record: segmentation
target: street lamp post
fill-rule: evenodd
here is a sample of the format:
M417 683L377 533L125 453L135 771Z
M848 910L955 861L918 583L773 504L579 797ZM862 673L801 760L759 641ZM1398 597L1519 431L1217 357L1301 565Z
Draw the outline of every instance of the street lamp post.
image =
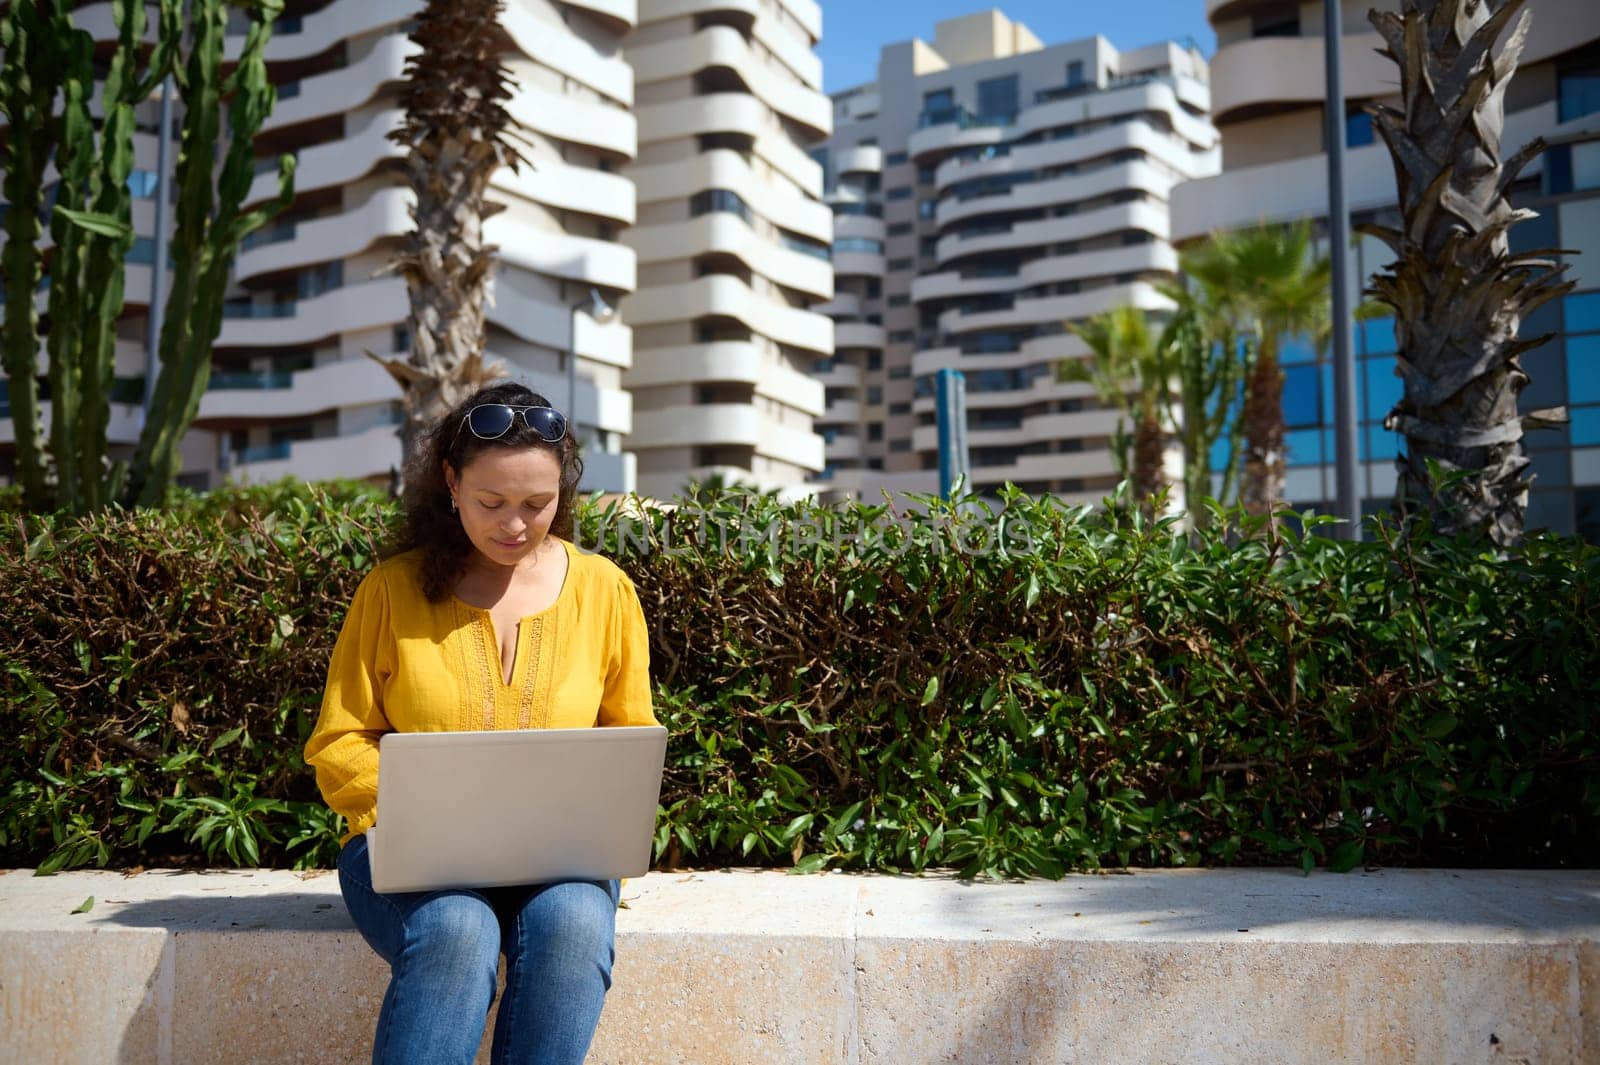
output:
M1334 394L1337 507L1344 524L1340 534L1353 541L1361 538L1361 506L1357 471L1359 438L1356 412L1358 399L1351 346L1351 318L1347 288L1347 263L1350 229L1345 200L1344 175L1346 126L1342 85L1341 56L1342 40L1341 7L1339 0L1324 0L1325 19L1326 127L1328 157L1332 348L1335 380Z
M567 382L567 399L566 412L571 431L576 435L577 423L576 410L577 376L576 326L578 313L585 310L593 320L602 325L611 321L616 317L616 308L607 302L597 288L591 287L585 297L571 306L569 317L569 341L565 355Z

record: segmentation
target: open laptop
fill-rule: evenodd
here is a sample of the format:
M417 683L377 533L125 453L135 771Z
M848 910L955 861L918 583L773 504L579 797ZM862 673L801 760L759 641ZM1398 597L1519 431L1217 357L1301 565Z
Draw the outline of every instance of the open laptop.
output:
M379 893L530 884L569 879L600 880L643 875L648 869L668 735L661 725L564 729L388 733L381 738L376 823L367 833L372 885Z

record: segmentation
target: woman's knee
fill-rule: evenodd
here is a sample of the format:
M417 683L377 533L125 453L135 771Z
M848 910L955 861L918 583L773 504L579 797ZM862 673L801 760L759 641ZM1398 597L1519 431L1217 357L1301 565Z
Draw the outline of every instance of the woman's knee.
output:
M484 968L493 973L497 967L501 941L498 919L488 901L472 892L450 892L431 895L411 908L404 919L404 952L414 958L425 958L430 963L465 969Z
M550 885L529 899L522 908L519 922L521 934L526 944L539 944L565 952L593 958L601 963L604 970L609 971L615 925L616 897L612 888L603 882L564 882Z

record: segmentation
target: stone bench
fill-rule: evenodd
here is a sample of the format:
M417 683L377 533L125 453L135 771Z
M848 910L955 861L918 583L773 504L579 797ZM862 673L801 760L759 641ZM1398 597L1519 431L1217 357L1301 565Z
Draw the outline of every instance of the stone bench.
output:
M1000 885L949 879L744 871L652 874L625 886L614 981L590 1060L610 1063L1179 1063L1526 1062L1548 1065L1600 1064L1600 871L1391 870L1301 876L1297 870L1147 870ZM19 869L0 874L0 1063L364 1063L388 971L350 925L333 874L280 872L74 872L41 879ZM69 913L91 894L96 902L88 913Z

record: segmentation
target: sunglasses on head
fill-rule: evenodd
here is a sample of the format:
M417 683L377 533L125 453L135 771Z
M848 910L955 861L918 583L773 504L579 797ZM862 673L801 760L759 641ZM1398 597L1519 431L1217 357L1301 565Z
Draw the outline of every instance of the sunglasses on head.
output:
M549 406L513 406L505 404L492 403L477 405L470 409L463 419L462 426L469 427L476 437L487 440L496 439L506 434L512 427L519 412L522 416L524 423L546 443L557 443L567 434L567 420L562 413ZM455 438L460 437L460 425Z

